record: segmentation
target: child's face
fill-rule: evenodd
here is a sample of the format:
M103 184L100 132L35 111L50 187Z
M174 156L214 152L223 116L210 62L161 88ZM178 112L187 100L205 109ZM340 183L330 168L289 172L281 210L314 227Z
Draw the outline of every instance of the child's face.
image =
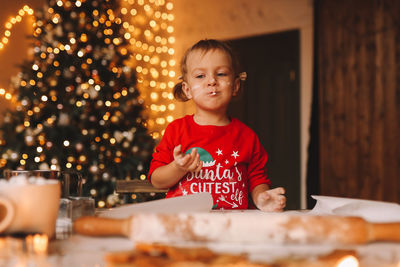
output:
M206 111L219 112L226 112L227 107L232 97L238 92L240 85L240 80L235 78L234 71L232 67L231 59L228 54L221 50L215 49L206 52L199 50L194 50L188 55L186 63L187 69L186 81L183 84L183 89L187 97L193 100L196 105L196 108Z

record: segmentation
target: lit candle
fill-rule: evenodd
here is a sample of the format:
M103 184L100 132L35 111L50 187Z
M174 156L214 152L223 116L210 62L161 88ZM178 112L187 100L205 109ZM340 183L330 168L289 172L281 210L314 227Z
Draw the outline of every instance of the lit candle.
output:
M359 262L357 258L356 257L352 255L348 255L340 259L337 265L337 267L359 267Z
M34 235L28 235L26 238L26 243L28 251L32 252L36 254L46 254L48 249L48 236L45 234L36 234Z

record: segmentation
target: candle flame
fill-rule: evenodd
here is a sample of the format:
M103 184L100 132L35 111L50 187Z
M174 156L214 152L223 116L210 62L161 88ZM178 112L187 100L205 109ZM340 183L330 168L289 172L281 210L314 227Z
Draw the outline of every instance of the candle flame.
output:
M35 234L34 236L30 235L26 237L26 242L28 246L34 253L39 254L43 254L47 253L48 245L48 236L45 234Z
M340 259L337 265L337 267L359 267L359 261L356 257L352 255L348 255Z

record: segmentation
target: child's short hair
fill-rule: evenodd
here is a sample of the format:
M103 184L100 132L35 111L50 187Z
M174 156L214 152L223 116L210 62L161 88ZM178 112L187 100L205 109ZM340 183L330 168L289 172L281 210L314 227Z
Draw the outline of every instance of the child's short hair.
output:
M186 64L188 56L192 51L196 50L200 50L205 53L212 50L219 50L223 51L230 57L235 77L239 77L239 62L236 55L230 46L225 42L213 39L204 39L199 41L186 51L181 61L181 77L182 81L179 82L174 86L173 91L174 97L178 100L183 101L187 101L189 100L185 94L182 89L182 82L184 81L187 74L187 64Z

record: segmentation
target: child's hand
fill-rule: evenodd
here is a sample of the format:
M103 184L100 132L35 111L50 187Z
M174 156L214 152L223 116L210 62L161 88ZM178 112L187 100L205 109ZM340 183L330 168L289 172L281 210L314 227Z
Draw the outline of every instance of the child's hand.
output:
M277 188L261 192L254 201L257 208L263 211L270 212L275 212L282 211L286 204L286 198L284 195L285 191L283 187L279 187Z
M203 165L203 161L200 161L200 156L197 152L196 148L193 149L190 154L186 154L182 153L181 149L181 145L179 145L174 148L173 153L175 165L182 170L186 172L196 172L200 171Z

